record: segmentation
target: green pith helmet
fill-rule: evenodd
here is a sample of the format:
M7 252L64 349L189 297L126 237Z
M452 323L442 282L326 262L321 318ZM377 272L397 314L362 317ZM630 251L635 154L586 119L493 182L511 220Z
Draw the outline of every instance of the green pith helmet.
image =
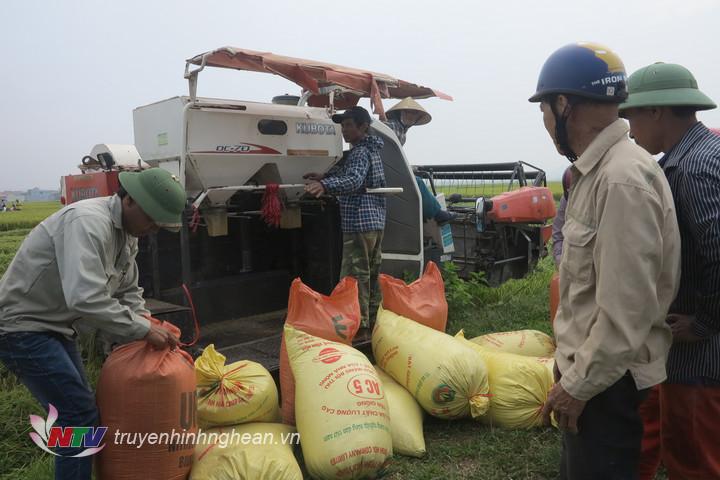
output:
M707 110L716 108L716 104L698 89L698 84L691 72L681 65L659 62L645 67L632 74L628 79L628 87L629 95L626 101L620 105L620 110L642 107L668 107L672 106L693 107L699 110Z
M119 174L119 182L128 194L141 208L148 216L152 218L159 227L176 232L182 227L182 216L186 203L186 194L179 182L171 173L161 168L151 168L138 172L123 172Z

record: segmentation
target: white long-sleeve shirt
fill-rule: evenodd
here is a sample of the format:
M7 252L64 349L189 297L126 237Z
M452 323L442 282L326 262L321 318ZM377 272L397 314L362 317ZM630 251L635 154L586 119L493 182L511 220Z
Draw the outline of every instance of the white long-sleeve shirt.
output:
M149 321L142 316L148 313L142 295L143 291L138 285L138 271L135 259L138 251L137 240L122 229L122 207L120 197L115 196L91 199L73 203L52 215L32 230L23 243L0 281L0 334L11 332L55 332L72 338L79 327L88 327L128 341L143 338L150 329Z

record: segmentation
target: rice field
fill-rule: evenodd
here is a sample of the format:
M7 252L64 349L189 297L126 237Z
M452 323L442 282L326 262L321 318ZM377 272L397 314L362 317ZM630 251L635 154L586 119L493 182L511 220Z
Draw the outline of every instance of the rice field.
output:
M0 275L2 275L11 261L17 249L31 229L47 217L59 209L62 205L58 202L38 202L36 203L27 203L22 206L20 211L14 211L0 212Z
M490 182L482 184L470 184L466 182L457 181L455 182L436 182L435 186L437 191L445 194L446 199L453 194L459 194L466 197L474 197L481 196L490 197L508 191L509 187L508 182ZM548 182L547 185L556 201L558 201L563 192L561 182ZM517 184L515 184L512 189L518 189Z
M0 212L0 232L32 228L53 213L61 208L62 205L58 202L36 202L23 204L20 211L14 211Z

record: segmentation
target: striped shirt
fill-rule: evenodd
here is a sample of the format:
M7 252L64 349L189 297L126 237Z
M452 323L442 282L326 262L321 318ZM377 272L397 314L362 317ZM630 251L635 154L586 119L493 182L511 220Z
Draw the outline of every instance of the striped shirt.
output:
M720 382L720 138L698 121L680 140L659 162L665 172L675 200L682 245L681 279L679 293L670 309L671 313L695 315L694 333L703 339L693 343L676 343L672 346L667 364L668 382L677 383Z
M321 181L328 194L337 195L340 207L342 229L343 233L357 233L384 230L386 217L386 200L383 195L365 193L366 188L380 188L386 186L383 163L380 153L383 147L384 143L380 137L368 135L354 146L326 175Z

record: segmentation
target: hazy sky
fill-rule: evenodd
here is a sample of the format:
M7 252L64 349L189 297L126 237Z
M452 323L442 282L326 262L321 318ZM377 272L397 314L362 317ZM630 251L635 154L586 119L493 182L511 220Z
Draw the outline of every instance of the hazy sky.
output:
M561 45L580 40L601 42L618 52L630 72L655 61L682 63L694 73L703 92L720 103L720 0L626 0L622 2L575 0L517 1L361 1L154 1L57 1L3 0L0 34L2 113L0 168L0 189L58 188L59 176L75 172L80 159L97 143L133 143L132 111L135 107L188 92L183 73L185 58L222 46L229 45L375 70L441 90L455 97L454 103L431 98L421 102L434 116L431 124L410 130L405 148L411 163L473 163L523 160L546 169L551 178L558 178L568 162L556 153L544 129L538 107L526 101L534 91L539 70L547 56ZM298 92L298 87L280 77L210 68L200 76L199 95L265 101L277 94ZM699 116L709 126L720 127L720 112L715 110Z

